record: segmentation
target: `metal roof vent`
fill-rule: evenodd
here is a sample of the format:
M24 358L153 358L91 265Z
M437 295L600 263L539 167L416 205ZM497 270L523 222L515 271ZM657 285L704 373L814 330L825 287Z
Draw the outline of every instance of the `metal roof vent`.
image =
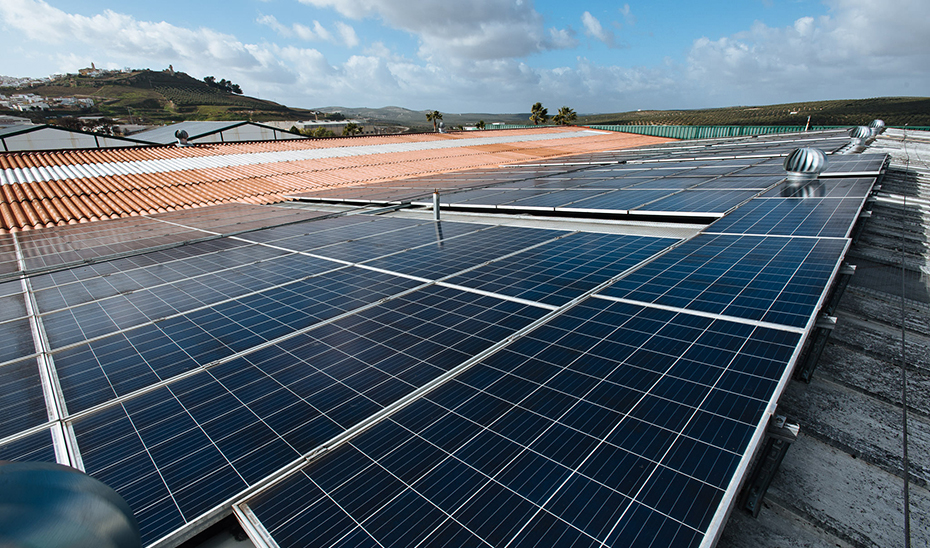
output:
M861 152L866 149L867 141L873 137L872 130L866 126L859 126L852 129L849 134L851 139L850 145L853 149L853 152Z
M819 149L811 147L803 147L795 150L787 156L784 163L784 167L788 174L788 178L789 182L802 182L814 180L824 171L827 165L827 159L825 153Z
M872 131L874 136L876 136L884 132L885 128L885 124L883 120L879 119L876 119L869 123L869 127Z
M188 141L189 135L187 131L182 129L183 130L177 130L174 135L177 139L177 146L188 146Z

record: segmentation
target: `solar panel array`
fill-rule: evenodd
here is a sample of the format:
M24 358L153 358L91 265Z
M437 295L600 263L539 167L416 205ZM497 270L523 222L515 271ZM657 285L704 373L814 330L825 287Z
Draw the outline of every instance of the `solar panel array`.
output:
M439 180L475 198L508 195L516 207L643 210L723 217L690 240L505 225L488 216L469 223L242 206L166 214L162 220L111 221L10 236L0 242L9 277L0 283L0 412L0 459L57 461L75 466L113 486L133 507L147 545L173 543L233 507L258 546L642 545L697 546L714 540L849 243L846 238L875 179L833 179L816 183L823 192L780 192L781 175L745 172L760 165L756 158L729 158L735 149L770 155L813 137L795 136L713 144L725 151L719 160L700 159L692 148L656 146L638 153L645 163L605 165L610 153L565 159L563 165L471 171L418 181L417 193ZM393 187L345 189L345 199L375 202ZM824 133L828 148L840 139Z

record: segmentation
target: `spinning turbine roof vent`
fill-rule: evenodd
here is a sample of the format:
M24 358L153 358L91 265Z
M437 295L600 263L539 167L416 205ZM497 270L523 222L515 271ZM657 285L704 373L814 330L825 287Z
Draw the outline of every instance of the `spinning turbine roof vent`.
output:
M826 155L820 149L809 147L803 147L795 150L787 156L784 163L784 167L788 174L789 181L794 182L801 182L814 180L825 170L827 163Z

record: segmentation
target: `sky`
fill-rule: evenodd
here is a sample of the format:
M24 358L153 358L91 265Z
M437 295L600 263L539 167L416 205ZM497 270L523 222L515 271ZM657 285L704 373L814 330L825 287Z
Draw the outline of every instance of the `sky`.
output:
M653 109L686 109L887 96L930 96L930 0L705 0L701 1L501 0L0 0L0 75L36 78L86 67L166 69L169 65L198 79L210 75L240 84L245 94L297 107L400 107L458 113L526 113L537 100L553 111L567 105L581 114Z

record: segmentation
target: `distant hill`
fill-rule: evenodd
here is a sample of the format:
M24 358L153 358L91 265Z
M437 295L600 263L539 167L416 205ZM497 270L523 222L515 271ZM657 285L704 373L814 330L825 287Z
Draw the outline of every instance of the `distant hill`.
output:
M393 106L378 108L330 106L312 109L318 111L328 113L339 113L348 118L357 118L372 122L410 127L411 129L432 131L432 123L426 120L426 113L433 110L414 110ZM528 123L529 113L523 114L464 113L463 114L442 112L443 117L442 121L448 127L460 125L473 125L479 121L484 121L488 124L495 122L502 122L519 124Z
M250 120L254 121L332 119L351 118L374 124L399 126L414 131L432 131L432 124L426 120L427 110L412 110L400 107L366 108L332 106L312 109L294 108L270 101L232 93L211 86L182 72L137 70L129 72L106 72L98 76L70 75L24 87L0 87L0 94L33 93L47 97L90 97L96 100L95 108L78 111L64 109L27 115L40 122L42 116L103 115L128 121L130 112L135 123L158 124L190 120ZM689 110L654 110L578 116L577 124L710 125L804 125L809 115L813 126L845 126L865 124L875 118L881 118L888 125L930 126L930 97L886 97L860 100L835 100L760 106L750 106ZM483 113L443 113L443 121L447 127L474 124L480 120L489 123L529 124L529 112L505 114ZM559 106L551 104L548 108L553 115Z
M930 97L886 97L858 100L835 100L759 106L745 106L709 109L687 110L639 111L579 116L578 124L657 125L804 125L809 115L811 125L822 126L850 126L867 124L873 119L882 119L888 126L930 126Z
M304 120L313 118L312 111L291 108L274 102L228 92L213 87L182 72L140 70L126 73L117 72L96 76L69 75L44 83L23 88L0 88L0 93L33 93L48 97L89 97L96 100L95 108L76 113L72 111L51 112L47 115L85 115L98 114L126 119L131 114L135 120L150 123L191 120L234 120L251 119L255 121L280 120Z

